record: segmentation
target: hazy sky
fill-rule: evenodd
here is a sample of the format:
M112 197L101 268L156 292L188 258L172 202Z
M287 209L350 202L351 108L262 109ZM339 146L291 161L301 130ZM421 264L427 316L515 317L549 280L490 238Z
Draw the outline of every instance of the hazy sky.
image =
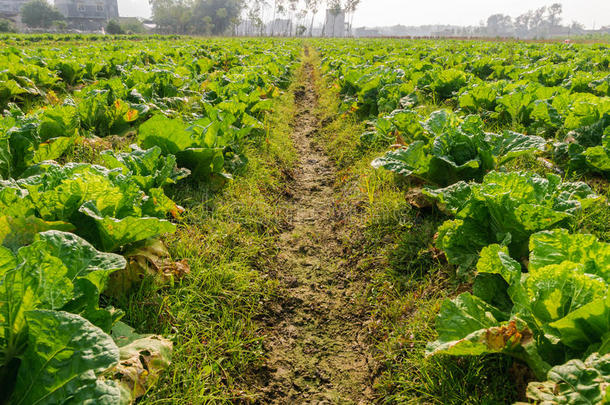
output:
M379 26L400 24L409 25L442 24L469 25L476 25L482 20L486 20L489 15L496 13L508 14L514 17L530 9L552 4L555 0L405 0L362 0L354 19L354 26ZM563 22L579 21L589 28L610 25L610 0L559 0L563 5ZM150 7L147 0L118 0L120 15L125 16L150 16Z

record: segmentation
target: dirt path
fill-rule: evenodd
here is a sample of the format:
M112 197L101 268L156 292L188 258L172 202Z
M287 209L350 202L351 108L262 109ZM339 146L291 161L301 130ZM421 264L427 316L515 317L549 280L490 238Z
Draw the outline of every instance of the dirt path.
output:
M275 277L279 280L284 292L284 297L270 306L266 344L269 359L259 376L263 397L259 403L282 404L367 404L372 402L372 361L364 341L365 333L363 323L366 317L363 291L365 287L352 272L342 256L343 250L340 235L345 231L337 211L336 197L333 187L336 173L331 162L314 140L314 136L320 124L314 113L317 101L312 65L305 60L303 86L295 90L297 112L294 123L294 141L299 153L300 161L290 187L292 196L288 201L292 228L279 236L279 252Z

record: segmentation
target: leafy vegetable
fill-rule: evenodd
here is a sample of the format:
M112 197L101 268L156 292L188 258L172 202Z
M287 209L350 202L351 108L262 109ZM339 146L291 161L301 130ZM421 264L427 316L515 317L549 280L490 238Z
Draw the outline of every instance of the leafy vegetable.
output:
M82 205L79 211L94 221L97 233L82 231L86 234L89 233L92 239L105 251L115 251L120 247L132 243L168 233L174 233L176 226L168 221L152 217L126 216L120 219L109 216L104 216L93 203L89 202Z
M78 135L78 120L74 119L75 111L74 106L64 105L47 109L29 117L22 115L6 118L0 122L0 178L17 177L29 166L45 161L59 158L73 145Z
M148 391L171 361L172 342L157 335L141 335L120 321L122 310L101 306L100 295L104 292L119 298L146 274L154 274L162 283L169 283L189 272L187 261L174 261L158 237L177 228L167 218L179 219L182 210L164 192L189 174L189 169L177 168L177 163L191 168L197 180L222 182L230 176L222 171L236 171L247 164L246 149L265 135L267 115L275 107L275 99L288 87L301 47L296 43L282 42L270 52L267 43L214 41L204 44L197 40L180 39L180 47L169 46L167 40L145 39L134 48L132 42L89 36L69 45L70 36L63 36L51 46L29 46L44 37L2 38L7 45L0 52L0 269L0 403L31 404L85 403L128 404ZM131 152L99 151L99 145L115 148L137 131L142 149L134 145ZM75 144L75 159L100 158L103 166L81 163L62 163ZM388 103L405 89L387 89ZM130 263L120 256L102 251L124 252Z
M467 270L477 259L480 249L492 243L502 243L509 247L512 257L521 258L526 255L529 236L538 231L566 226L573 222L576 214L598 198L585 183L563 183L557 175L548 175L544 178L528 172L491 172L483 178L482 184L460 182L443 189L433 190L429 189L425 190L426 194L434 198L444 210L457 218L446 222L438 230L437 246L445 252L449 261Z
M532 382L528 384L527 396L532 403L557 404L606 404L610 399L610 354L602 355L594 353L585 360L573 359L562 365L553 367L548 373L548 380L544 382Z
M116 319L117 314L99 307L99 295L104 288L109 274L125 267L126 263L121 256L96 251L90 244L73 234L55 231L49 231L38 234L31 245L21 247L14 256L7 248L0 248L1 265L0 274L0 372L4 379L3 386L7 386L9 380L17 376L16 394L27 403L34 403L39 398L57 390L60 396L68 394L64 390L75 393L80 385L96 384L93 372L99 373L104 367L95 362L87 363L90 342L78 335L90 336L99 346L95 351L103 362L114 356L112 347L102 331L89 322L109 331ZM81 369L66 365L61 372L66 375L56 374L54 361L75 361L75 367L86 367ZM52 349L54 345L72 347L77 354L67 357L61 352ZM82 377L84 381L69 383L77 377ZM22 358L21 367L14 360L18 357ZM65 330L66 334L59 334L57 330ZM81 352L84 362L78 360ZM60 311L70 311L71 315Z
M486 133L482 130L483 122L476 116L469 116L456 127L442 125L440 134L428 141L415 141L405 148L389 152L384 156L373 161L372 165L376 168L382 167L386 169L405 176L414 176L430 184L445 186L453 184L461 180L481 180L485 174L519 155L544 149L545 141L540 137L518 134L507 130L501 135Z
M610 265L608 259L610 245L598 241L590 235L570 234L566 230L560 229L533 234L530 241L531 250L529 272L522 274L521 265L510 257L506 248L498 245L491 245L483 249L478 263L473 295L465 292L453 300L444 302L437 321L438 340L428 346L429 354L478 355L489 353L504 353L525 361L540 378L544 378L551 366L561 364L572 358L579 358L596 350L603 354L607 351L607 337L610 332L610 302L607 297Z
M28 347L23 354L13 397L14 404L45 404L60 403L71 397L76 404L91 401L102 404L116 404L120 402L120 391L116 382L99 378L103 371L119 362L119 350L111 337L79 316L61 311L37 310L25 313L29 331Z
M189 127L180 119L171 119L158 115L141 125L138 138L142 146L146 148L157 146L166 154L172 154L176 155L179 165L189 168L196 178L207 178L212 174L221 174L224 163L223 149L216 146L218 136L209 128L201 133L196 132L194 127Z
M144 113L148 110L144 108L139 111L131 106L129 103L117 97L115 92L109 85L104 89L98 89L91 90L87 96L78 104L78 112L82 125L85 130L91 131L98 136L105 136L115 134L119 134L129 129L130 125L140 117L140 112Z
M104 374L108 376L112 376L117 379L122 392L128 393L130 398L137 398L145 394L149 388L158 380L162 371L170 365L172 346L171 341L155 335L143 335L135 333L134 329L119 321L112 330L112 336L119 348L120 362Z
M152 188L158 188L173 184L191 174L187 169L178 169L176 163L176 159L174 155L162 156L161 148L155 147L144 150L140 149L135 145L131 145L132 153L116 153L110 150L102 152L102 157L105 167L111 169L120 168L123 174L130 174L133 179L137 182L141 189L147 192Z
M166 184L176 172L171 157L163 167L164 171L152 172L148 176L140 167L133 167L140 173L133 177L130 171L125 174L119 169L109 170L100 166L73 163L62 166L54 162L47 162L31 167L24 173L25 177L17 181L0 183L0 205L4 205L4 212L13 218L27 218L35 216L47 222L66 222L73 225L77 233L98 247L107 251L115 251L124 245L174 231L175 226L163 218L170 214L177 216L180 210L160 189L149 189L150 197L140 188L140 184L147 185Z

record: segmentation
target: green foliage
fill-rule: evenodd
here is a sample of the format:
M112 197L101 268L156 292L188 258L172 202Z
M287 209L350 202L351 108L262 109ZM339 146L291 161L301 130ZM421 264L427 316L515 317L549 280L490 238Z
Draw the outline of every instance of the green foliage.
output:
M0 18L0 33L9 33L16 32L16 28L14 24L10 20L6 19Z
M124 314L112 308L99 308L100 295L105 288L110 274L124 269L127 261L119 255L99 252L84 240L73 234L55 231L38 233L29 245L12 251L0 246L0 304L0 357L0 383L7 389L2 391L3 399L11 399L10 403L23 404L37 403L48 404L62 402L68 397L80 402L94 401L106 404L128 404L143 393L129 385L134 383L144 387L156 378L160 367L166 367L172 344L159 337L152 339L147 335L137 335L128 327L118 321ZM142 380L135 374L145 371L137 358L143 354L147 356L146 379ZM119 360L125 362L119 367Z
M27 167L48 160L57 159L63 155L68 149L72 147L78 136L79 123L73 106L65 105L41 110L36 114L29 116L21 115L20 111L13 116L7 117L0 123L0 129L4 138L0 138L0 178L6 179L19 176Z
M553 367L548 374L548 381L542 382L532 382L528 384L527 395L528 399L533 403L567 404L580 403L600 404L608 402L610 393L607 388L610 381L610 354L601 355L595 352L585 360L573 359L562 365Z
M200 209L230 176L223 171L244 173L248 161L246 153L271 136L268 120L280 91L288 86L298 53L298 44L282 44L270 53L266 42L249 42L185 40L179 47L163 39L141 39L137 41L108 41L107 37L78 37L79 45L61 43L63 37L49 36L58 40L53 46L7 46L0 51L0 106L4 113L0 120L0 386L0 403L33 403L94 402L118 404L130 403L147 393L170 363L172 343L158 336L140 335L119 320L124 312L106 306L111 298L100 298L103 291L129 310L130 295L112 289L119 284L107 282L124 277L126 262L121 256L104 252L120 252L129 257L130 269L137 265L174 286L189 269L187 261L175 262L160 239L168 240L182 222L184 210L165 194L175 192L191 171L178 165L193 168L193 190L206 190L207 195L197 195ZM233 361L242 372L244 363L261 357L253 324L248 327L252 336L245 336L244 324L252 315L246 312L232 321L238 353ZM236 312L255 307L263 292L246 293L253 285L243 274L232 290L237 292ZM230 272L250 264L219 266L217 276L225 280ZM156 295L160 287L148 279L141 283L141 273L134 280L143 292L150 281ZM255 256L271 242L254 233L261 240L249 255ZM145 256L133 256L143 245L159 247ZM273 209L256 210L256 230L264 213L270 219ZM209 217L207 211L188 216L189 224ZM182 259L200 260L200 255L172 252ZM192 297L201 292L203 282L190 288ZM241 229L232 222L219 232ZM283 155L287 152L287 135L280 142ZM217 18L229 18L227 10L219 10ZM198 317L202 307L187 310ZM207 295L211 302L218 299L213 291ZM252 181L252 189L260 186L258 177ZM160 330L161 325L146 325L147 329ZM279 228L276 217L271 219L273 229ZM200 388L202 374L196 375L196 385ZM175 334L176 328L171 327L164 333ZM221 239L218 234L213 237L212 245ZM161 323L157 315L147 320ZM225 333L213 324L214 332Z
M564 229L533 234L530 240L530 264L527 273L522 273L520 264L510 257L506 248L498 245L491 245L483 249L477 268L477 276L474 287L474 294L464 293L454 300L444 302L436 324L439 339L428 347L429 354L478 355L489 353L504 353L525 361L540 378L544 378L551 366L561 364L570 358L577 358L598 350L604 355L607 350L607 338L610 327L607 316L610 311L610 303L607 298L610 264L610 245L598 242L592 235L570 234Z
M107 88L102 90L91 90L88 96L79 103L78 110L81 126L86 130L90 131L99 136L105 136L113 134L121 133L129 129L132 124L140 118L140 112L136 109L131 107L129 103L118 97L115 91L111 88ZM146 112L146 106L141 111Z
M555 162L565 169L606 174L605 166L598 167L602 143L602 136L610 125L608 115L608 63L601 48L573 47L569 48L553 45L519 46L515 53L507 44L422 42L412 43L407 46L389 41L381 44L364 41L357 51L352 51L344 44L321 44L324 54L322 69L335 79L343 99L343 110L357 112L360 116L371 120L375 131L369 131L361 136L362 147L374 148L402 142L397 134L410 144L411 134L395 125L389 125L402 109L420 107L425 100L437 105L460 106L456 113L477 113L488 127L506 129L528 135L536 135L556 141ZM590 160L583 154L587 148L593 148ZM489 58L488 54L503 55ZM553 54L553 58L544 58L549 54Z
M156 116L141 126L139 133L139 142L145 147L157 146L166 154L176 154L179 164L189 168L196 178L208 178L213 174L220 174L224 165L224 159L222 148L217 148L218 140L211 128L201 128L204 132L198 133L195 128L189 127L180 120L166 118L162 116Z
M147 29L141 21L135 18L121 22L121 27L125 34L141 34L145 33Z
M179 33L217 35L228 33L230 29L236 24L243 7L241 1L237 0L202 0L189 5L183 3L160 0L152 1L153 20L157 23L161 30Z
M146 194L139 184L151 185L167 183L177 171L170 157L164 172L155 172L145 175L141 172L122 174L120 170L109 170L105 168L88 164L69 164L62 166L54 162L46 162L30 167L24 174L22 180L0 183L0 193L5 214L12 217L23 218L35 216L45 221L61 221L71 223L75 228L77 233L93 243L96 247L109 251L114 251L125 245L169 232L174 232L175 226L164 219L169 214L177 216L179 211L175 204L157 188L149 188ZM21 195L20 201L10 196ZM155 203L148 203L152 198Z
M52 25L54 21L64 20L63 15L54 7L45 0L30 0L24 4L21 9L21 16L23 23L31 27L44 28L48 28Z
M508 372L494 369L495 359L506 354L526 364L543 381L552 365L559 369L531 398L541 403L601 403L607 400L604 361L597 362L607 351L608 322L607 279L608 247L593 236L567 233L583 227L606 242L607 202L594 194L591 188L606 196L610 150L607 45L579 45L490 42L360 40L355 44L341 41L316 43L322 54L321 66L327 80L320 88L330 87L341 97L336 128L353 120L364 121L368 127L351 148L362 155L393 148L372 163L401 175L394 177L393 189L408 189L404 198L420 210L415 213L425 222L431 218L419 186L448 187L438 190L426 187L423 194L433 198L442 212L456 217L431 230L444 257L425 243L416 247L400 246L397 253L409 261L375 285L375 308L388 319L381 319L380 346L385 353L384 400L393 402L492 403L518 399L516 389L506 382L496 391L506 390L509 394L479 398L480 389L492 389ZM438 339L428 347L431 353L456 355L456 360L437 355L424 362L418 358L418 333L426 334L421 340L434 340L434 334L426 330L429 314L436 311L439 295L452 295L453 289L437 291L432 281L420 279L411 270L422 252L458 266L458 279L450 278L448 283L472 279L470 270L478 259L479 267L473 285L459 286L470 291L442 304L436 327ZM474 362L484 362L487 379L464 395L457 392L476 381ZM365 192L371 206L385 197L386 190L371 189L367 181ZM500 32L511 25L499 14L490 20ZM431 278L448 270L433 262L426 267ZM426 285L396 292L401 283L414 283ZM477 360L461 359L461 355L493 354ZM582 363L592 352L598 352L586 365ZM348 169L367 178L358 167ZM421 232L414 224L409 233ZM335 154L347 154L347 146ZM572 178L590 183L572 183ZM560 7L552 6L555 17ZM397 230L382 241L391 240Z
M243 377L264 360L263 339L259 334L259 325L255 318L259 302L273 298L277 290L274 284L252 269L262 260L272 260L275 249L275 230L280 228L285 217L277 212L277 196L284 186L284 169L295 167L298 157L290 138L292 128L290 124L294 111L291 92L286 92L276 103L275 112L269 116L269 138L254 141L247 149L248 167L219 193L212 193L206 183L181 183L171 187L172 198L185 203L184 224L165 239L173 256L187 259L192 269L188 279L171 289L162 289L145 283L132 295L121 301L127 309L126 321L139 329L147 330L153 328L163 334L172 334L176 343L172 363L157 386L143 398L144 402L181 402L187 398L194 403L234 401L236 390L243 390L240 398L250 398L257 394L253 386L244 386ZM180 376L180 384L173 383L176 376ZM169 316L158 317L159 312Z
M116 382L100 379L101 372L117 364L119 360L119 350L110 336L80 316L60 311L37 310L26 313L26 321L28 325L28 345L22 359L13 396L15 404L44 403L56 403L70 397L79 402L95 401L102 404L116 404L121 402L121 393Z
M547 143L541 137L523 135L510 131L506 131L501 135L483 132L483 123L478 116L467 116L461 124L443 125L437 135L432 134L428 140L419 140L411 142L408 147L388 152L383 157L376 159L371 164L376 168L382 167L403 176L412 176L432 185L447 186L462 180L475 180L480 181L486 173L521 155L543 150Z
M111 169L120 168L124 175L130 174L142 189L147 192L154 188L160 188L169 185L175 184L180 180L187 177L190 173L187 169L179 169L176 163L176 159L174 155L170 154L163 156L161 148L155 146L149 149L143 150L136 145L131 145L132 151L129 153L117 153L111 150L104 151L101 155L105 167Z
M107 24L105 29L106 33L113 35L116 35L125 34L125 33L122 27L118 21L114 20L110 20Z
M3 259L0 274L0 301L4 304L0 308L0 363L3 387L11 387L9 381L16 378L14 398L25 403L33 403L48 396L55 398L44 403L51 403L59 399L79 394L85 398L103 391L113 392L118 397L118 390L98 379L100 373L118 362L118 348L107 334L119 315L98 307L99 298L109 274L125 267L125 260L117 255L99 252L82 239L72 234L54 231L48 231L37 235L31 245L22 247L13 254L7 248L0 248ZM64 357L64 349L73 354ZM21 364L14 361L18 357L22 359Z
M0 378L19 379L19 397L28 403L47 393L54 402L94 395L116 404L126 387L114 384L112 365L107 374L83 362L72 385L62 373L51 373L41 362L54 366L57 359L41 348L62 344L78 354L75 336L47 336L50 327L84 333L108 353L117 351L108 344L108 332L114 338L120 313L100 308L99 294L111 270L82 268L63 253L75 252L94 262L104 251L123 252L147 238L168 235L173 253L193 260L197 274L176 293L143 286L136 297L122 299L133 323L180 336L180 362L155 399L189 400L194 403L223 399L237 392L231 378L244 372L243 365L260 359L258 338L249 318L264 292L255 274L242 272L271 250L273 230L283 225L262 193L269 187L276 196L282 188L259 171L275 170L288 138L278 141L268 120L277 106L273 100L288 86L300 46L289 41L200 41L182 38L117 41L95 36L6 37L7 46L0 50L0 177L0 268L10 269L9 285L20 288L32 273L52 290L31 288L12 309L19 312ZM498 360L503 352L528 363L541 380L548 378L545 400L599 399L603 390L580 375L604 378L596 358L585 360L593 351L605 356L608 327L607 246L592 236L545 230L581 225L603 234L604 205L585 184L569 182L576 175L603 177L596 189L603 193L609 169L610 109L607 46L591 45L370 41L315 43L324 52L323 69L342 104L332 115L332 152L349 173L362 174L353 162L372 148L377 156L394 143L403 145L374 163L409 177L392 185L396 199L406 204L398 186L420 182L447 188L427 191L453 219L439 227L437 243L451 262L467 270L479 259L472 291L442 306L434 352L461 355L496 353L477 367L477 360L421 359L424 341L435 339L429 321L441 296L451 294L427 279L425 287L401 298L399 288L414 285L421 273L441 278L449 267L431 244L441 216L418 227L422 212L408 208L408 232L423 234L404 238L391 260L396 273L415 278L376 286L375 295L390 289L395 301L385 309L393 327L407 318L416 329L413 348L403 344L413 331L384 328L388 356L387 369L403 367L416 382L397 377L390 401L410 401L407 390L421 400L453 402L511 397L512 386L496 387L500 378L485 372L505 375L511 360ZM233 2L202 1L191 5L155 1L153 7L160 30L210 34L225 32L236 23ZM381 192L374 186L380 177L391 183L389 174L372 170L366 161L367 195L372 206ZM230 175L248 175L248 181L229 185L226 205L212 194ZM538 173L561 172L564 177L505 171L520 164L523 153ZM191 206L182 227L170 223L183 211L165 193ZM139 358L141 346L125 349L119 344L120 357ZM44 379L41 384L17 366L27 360L28 367ZM63 162L71 159L92 160L106 167ZM188 172L190 168L193 182L186 188L178 183ZM48 393L47 382L53 378L61 393ZM594 199L601 215L584 211ZM30 305L30 296L40 296L32 311L19 309ZM545 371L568 362L565 369L546 376ZM19 254L32 256L20 271ZM151 345L148 349L165 353L166 345ZM241 203L253 190L260 199ZM220 207L220 217L210 214L211 206ZM93 244L82 247L75 234ZM170 383L179 374L184 376L179 385ZM420 307L421 296L434 295ZM581 390L568 387L576 380ZM166 355L158 363L167 366Z
M417 82L419 88L433 97L435 101L440 101L448 99L456 95L459 90L467 83L468 77L465 72L455 69L444 69L439 71L434 70L427 71Z
M443 189L424 191L430 196L436 199L439 205L457 219L445 222L439 229L436 245L445 252L450 263L458 265L465 271L477 261L479 251L488 244L499 243L508 246L512 257L519 259L527 256L527 245L530 235L538 231L569 226L576 221L575 215L599 198L585 183L580 182L572 183L562 182L558 176L549 174L544 178L528 172L491 172L483 178L482 184L460 182Z

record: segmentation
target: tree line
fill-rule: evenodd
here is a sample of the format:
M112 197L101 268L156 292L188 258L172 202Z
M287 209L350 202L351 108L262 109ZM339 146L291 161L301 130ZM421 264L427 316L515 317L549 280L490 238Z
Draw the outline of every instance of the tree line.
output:
M295 36L312 35L316 17L323 8L345 12L348 24L351 30L351 20L361 0L149 0L152 7L152 18L160 32L176 34L223 35L231 35L238 34L239 25L246 27L242 33L248 35L282 35Z
M485 24L477 28L478 34L489 36L526 38L544 38L556 35L563 35L568 34L577 35L583 33L585 28L582 24L575 21L568 25L561 25L563 9L561 3L555 3L551 5L528 11L520 15L513 19L511 16L500 14L491 15L487 20Z
M314 32L314 24L321 11L329 10L330 14L344 12L348 31L352 33L353 18L361 0L149 0L152 8L152 19L157 27L156 32L172 34L209 35L290 36L312 36ZM566 24L562 24L563 7L559 2L552 5L530 10L514 18L503 14L493 14L476 26L460 27L452 26L438 27L441 29L430 33L423 27L387 27L381 30L378 35L418 35L425 31L429 35L452 36L479 36L533 38L543 38L555 36L582 35L585 31L585 27L576 21ZM28 0L21 9L22 22L30 27L63 29L68 25L59 11L45 0ZM135 20L124 22L110 21L105 31L112 34L131 33L143 33L145 29L141 22ZM14 25L8 20L0 20L0 32L16 31Z

